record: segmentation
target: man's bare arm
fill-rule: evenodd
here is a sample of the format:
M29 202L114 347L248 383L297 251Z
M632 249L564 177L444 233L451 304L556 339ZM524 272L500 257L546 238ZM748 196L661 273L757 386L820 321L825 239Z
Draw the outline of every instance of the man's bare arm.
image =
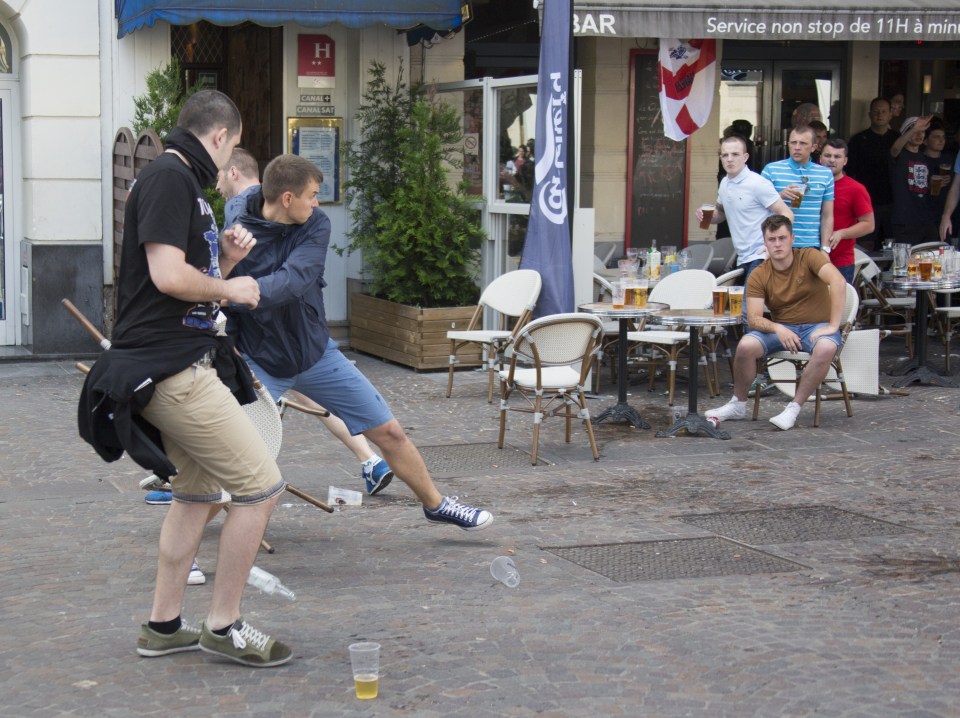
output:
M239 277L227 280L211 277L187 263L184 252L177 247L160 243L146 243L145 248L151 279L160 292L183 301L200 302L227 300L232 303L239 304L254 308L259 301L259 286L255 280L249 277Z

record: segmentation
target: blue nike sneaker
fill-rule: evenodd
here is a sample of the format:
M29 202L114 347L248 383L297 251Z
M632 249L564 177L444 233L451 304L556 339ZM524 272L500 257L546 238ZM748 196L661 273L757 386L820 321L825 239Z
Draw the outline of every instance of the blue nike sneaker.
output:
M145 495L144 499L147 504L154 505L169 505L172 501L172 491L150 491Z
M388 486L394 477L393 472L384 459L380 458L371 466L361 466L361 477L365 481L367 493L372 496L377 494Z

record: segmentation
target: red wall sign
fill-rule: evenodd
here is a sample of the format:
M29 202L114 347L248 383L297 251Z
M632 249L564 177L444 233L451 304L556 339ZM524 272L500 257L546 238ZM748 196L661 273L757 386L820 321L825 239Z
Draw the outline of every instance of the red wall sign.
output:
M328 35L298 35L298 88L335 88L336 65L335 60L335 43Z

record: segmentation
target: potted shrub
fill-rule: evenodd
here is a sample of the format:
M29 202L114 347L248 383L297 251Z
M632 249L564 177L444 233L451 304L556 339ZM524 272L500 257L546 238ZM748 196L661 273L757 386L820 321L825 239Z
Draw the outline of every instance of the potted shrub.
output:
M394 84L388 82L384 65L373 62L370 79L357 115L363 134L360 140L347 144L344 159L350 174L345 193L351 204L352 229L347 233L349 244L340 251L361 250L370 278L370 294L352 294L350 305L350 342L354 348L419 369L447 368L449 347L445 332L453 327L464 328L472 315L479 292L476 282L482 234L476 212L467 198L464 184L451 185L450 170L461 167L462 120L454 108L424 94L420 88L408 89L402 81L402 67ZM475 350L464 354L464 360L477 361Z

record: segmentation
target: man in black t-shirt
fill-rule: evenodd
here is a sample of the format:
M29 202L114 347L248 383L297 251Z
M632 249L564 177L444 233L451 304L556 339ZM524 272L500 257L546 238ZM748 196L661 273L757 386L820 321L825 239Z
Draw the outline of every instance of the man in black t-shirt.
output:
M171 480L173 500L161 530L155 594L149 622L142 626L136 652L148 658L199 649L247 665L261 667L283 664L292 656L290 648L251 627L240 615L240 598L266 525L285 484L268 448L217 370L225 367L223 352L231 354L225 338L217 339L213 317L221 300L253 309L259 302L258 282L246 276L224 279L255 245L255 238L238 224L220 234L203 188L212 184L241 138L240 112L227 96L215 91L200 91L187 99L162 154L145 168L131 189L125 211L113 346L100 360L120 374L126 356L156 387L140 415L161 433L164 451L176 470ZM212 504L218 503L224 490L231 495L231 509L224 522L211 606L200 630L181 622L180 610L187 579Z
M891 216L893 208L892 170L890 151L899 134L890 124L892 115L890 102L886 98L878 97L872 100L869 107L870 126L850 138L848 143L849 157L845 173L865 186L870 196L875 216L875 231L859 239L864 245L879 249L886 238L894 237Z

